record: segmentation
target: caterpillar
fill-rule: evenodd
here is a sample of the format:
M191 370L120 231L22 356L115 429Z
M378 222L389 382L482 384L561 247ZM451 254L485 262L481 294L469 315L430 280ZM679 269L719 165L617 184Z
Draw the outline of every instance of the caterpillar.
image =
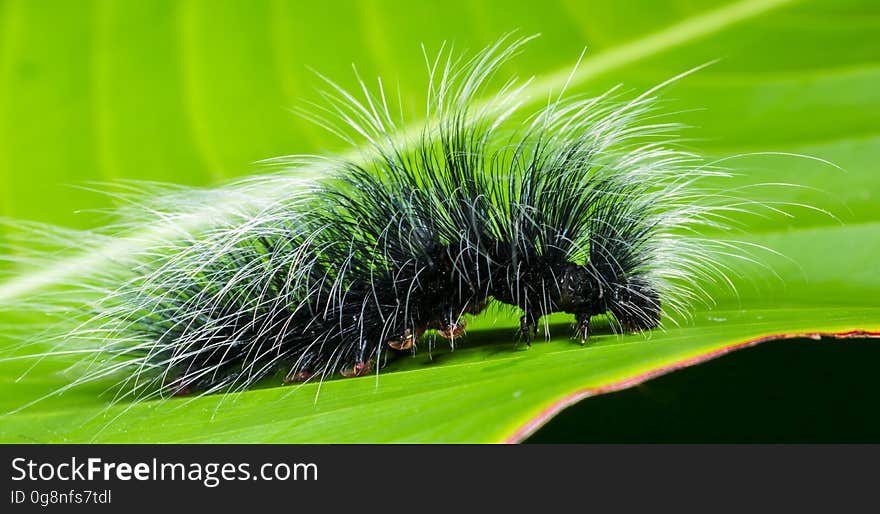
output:
M528 82L511 78L490 92L500 70L531 38L503 39L468 58L442 49L434 60L426 57L430 89L423 123L415 132L404 124L403 106L392 107L379 80L377 90L347 91L327 78L322 103L309 105L303 115L353 144L364 142L361 158L285 157L269 161L285 170L248 179L225 189L246 195L256 183L265 190L284 183L290 192L284 198L227 217L207 230L179 234L144 251L136 264L112 266L86 288L101 293L81 314L67 315L82 322L61 337L65 344L87 340L84 352L93 366L76 383L121 373L127 396L138 398L242 390L279 371L287 383L319 380L338 374L351 378L377 372L384 356L415 351L428 332L454 342L465 334L466 319L496 305L520 313L519 339L531 345L540 320L560 311L575 316L574 338L584 344L590 337L592 319L605 316L618 333L649 331L662 325L666 313L686 314L689 305L706 297L702 281L729 281L719 255L738 251L727 243L699 237L700 230L727 228L726 213L747 207L748 201L702 184L708 177L729 177L729 172L679 147L679 123L664 121L657 93L667 82L634 96L616 88L598 96L566 95L564 88L533 113L523 108ZM176 205L195 193L185 190L154 200ZM322 170L320 179L299 177L302 167Z

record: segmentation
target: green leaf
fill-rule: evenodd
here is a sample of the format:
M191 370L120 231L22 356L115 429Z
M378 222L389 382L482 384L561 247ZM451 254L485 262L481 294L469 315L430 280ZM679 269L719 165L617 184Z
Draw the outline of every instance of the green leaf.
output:
M284 112L299 97L315 99L307 64L350 86L352 60L366 77L380 73L417 104L423 100L421 42L431 51L448 38L461 47L479 48L511 29L545 34L505 71L539 77L530 90L535 103L560 89L584 44L590 49L573 81L571 91L597 93L619 82L640 91L714 58L721 61L673 85L665 94L680 120L693 125L694 150L719 158L747 152L793 152L830 160L843 170L800 158L764 154L725 162L742 173L735 186L777 181L815 188L753 188L755 199L800 203L831 211L840 221L810 209L792 209L796 217L743 218L743 233L710 236L768 246L786 258L757 253L760 263L734 262L736 293L716 286L711 292L718 303L663 331L619 337L602 330L584 347L568 339L567 318L554 316L550 329L553 341L515 346L512 321L502 316L481 318L454 350L421 348L416 357L399 359L377 376L329 381L320 386L272 387L240 394L112 406L101 383L74 389L1 419L0 442L222 442L517 441L557 410L577 399L622 387L775 336L880 332L880 278L875 258L880 248L880 175L875 171L880 153L878 80L880 76L880 10L874 1L747 1L720 6L696 2L587 4L565 1L540 8L506 2L415 3L355 2L343 8L293 6L285 2L108 2L2 3L0 15L0 214L82 227L94 226L101 218L90 213L71 220L73 210L109 206L109 199L54 184L118 178L152 179L202 185L253 171L248 162L281 154L345 151L337 142ZM12 410L69 382L77 374L64 359L51 359L20 378L32 362L0 362L0 409ZM32 291L75 278L77 271L131 251L139 242L133 239L96 255L72 256L62 267L26 273L0 284L0 296L7 301L25 300ZM162 226L146 234L162 238Z

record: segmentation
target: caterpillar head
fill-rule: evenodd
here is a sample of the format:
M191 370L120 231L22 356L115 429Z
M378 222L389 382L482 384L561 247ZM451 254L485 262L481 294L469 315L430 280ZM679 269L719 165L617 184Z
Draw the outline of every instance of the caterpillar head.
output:
M661 314L661 303L659 293L645 277L635 276L627 279L621 283L612 286L610 297L607 303L607 307L624 331L631 332L652 329L659 325Z

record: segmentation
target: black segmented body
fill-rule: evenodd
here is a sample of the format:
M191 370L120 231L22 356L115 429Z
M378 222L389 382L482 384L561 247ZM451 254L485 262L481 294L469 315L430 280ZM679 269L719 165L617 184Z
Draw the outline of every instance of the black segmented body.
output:
M522 308L522 333L528 342L537 320L555 311L576 314L579 337L586 339L590 317L610 311L624 330L652 329L660 320L660 295L638 273L642 245L652 233L626 198L609 197L605 189L564 168L543 169L540 153L529 153L531 159L505 170L506 184L499 188L502 175L474 160L467 166L408 169L393 158L370 170L351 164L338 181L328 181L311 206L296 218L297 228L273 227L280 236L251 240L201 274L220 281L195 280L190 287L196 292L223 285L243 266L258 262L269 271L248 289L270 300L254 308L252 295L238 292L205 318L168 317L139 325L149 337L166 338L170 354L156 354L156 359L173 360L177 368L168 375L175 385L183 376L190 384L181 391L206 390L240 378L243 369L251 373L249 381L276 370L282 362L291 369L290 379L301 380L333 370L355 375L364 373L385 345L405 350L429 328L449 337L460 334L464 314L478 314L491 300ZM305 255L309 264L293 269L272 263L295 250ZM570 260L584 239L588 248L585 263ZM524 212L531 215L511 222L511 214ZM426 189L423 176L430 174L432 189ZM299 284L291 286L290 274L298 275ZM510 203L502 212L495 208L506 200ZM430 145L420 159L429 162ZM563 230L572 230L577 237L564 237ZM215 322L219 330L205 330ZM528 184L537 194L523 190ZM236 344L216 344L223 339Z
M106 298L100 320L110 328L98 330L126 336L121 344L110 343L101 352L125 355L139 370L131 378L139 395L147 395L151 381L140 380L141 371L159 369L159 393L209 392L244 388L282 369L290 382L335 374L364 375L385 351L414 349L419 336L432 328L445 337L458 337L464 328L463 315L479 313L493 301L522 309L521 333L528 342L540 317L559 311L576 315L578 337L586 341L591 317L607 313L620 331L639 331L659 325L662 299L669 306L682 276L674 266L684 265L692 276L704 254L700 248L671 233L698 223L703 212L687 202L690 181L708 172L693 166L694 156L664 146L661 139L679 126L653 122L638 127L638 118L652 114L652 98L643 95L627 101L608 96L555 101L535 114L509 122L515 90L509 84L491 106L474 109L474 96L502 62L515 53L522 40L505 48L496 44L465 64L449 61L441 81L433 86L431 115L436 121L404 149L389 135L393 124L384 99L369 97L366 105L354 103L351 94L327 95L335 114L369 140L371 150L364 161L325 161L329 177L313 183L313 189L255 213L247 213L154 258L152 253L135 279ZM501 133L504 123L518 128Z

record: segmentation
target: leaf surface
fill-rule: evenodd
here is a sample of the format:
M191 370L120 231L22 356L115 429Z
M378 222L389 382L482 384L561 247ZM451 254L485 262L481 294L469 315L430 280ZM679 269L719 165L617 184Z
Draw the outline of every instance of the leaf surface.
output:
M423 98L423 63L417 44L436 50L442 40L454 40L458 47L479 48L510 29L544 33L506 72L539 76L529 92L537 104L562 87L583 45L590 48L570 87L572 92L598 93L617 82L641 91L695 66L720 58L719 62L671 86L664 94L682 122L692 124L690 147L717 158L752 152L782 152L804 154L834 162L840 170L809 159L777 155L741 157L724 162L739 173L732 186L791 182L805 188L752 188L753 198L814 206L835 215L792 206L793 217L742 218L742 231L708 236L767 246L785 257L756 252L758 263L734 262L736 291L711 285L716 305L697 308L691 319L645 335L616 336L601 328L586 347L569 340L568 319L556 316L548 324L552 340L526 347L514 343L514 322L505 314L483 316L453 351L441 345L395 361L377 376L316 384L259 389L238 395L107 406L106 384L88 384L1 419L0 442L490 442L519 440L572 400L618 388L775 336L880 333L880 177L875 166L880 160L880 10L874 1L740 1L718 7L711 2L572 2L565 0L540 8L504 2L352 2L344 9L273 2L97 2L87 7L75 2L33 3L6 1L0 8L0 214L86 228L101 221L90 212L72 219L73 210L109 207L110 199L55 184L124 178L151 179L204 186L254 171L249 162L277 155L346 151L335 140L284 111L299 97L316 98L307 64L351 87L349 63L355 61L362 76L383 75L417 105ZM0 408L8 411L63 385L76 375L62 359L53 359L21 377L30 362L0 362ZM32 271L0 284L0 294L9 302L70 278L83 266L100 266L107 255L73 256L64 269Z

